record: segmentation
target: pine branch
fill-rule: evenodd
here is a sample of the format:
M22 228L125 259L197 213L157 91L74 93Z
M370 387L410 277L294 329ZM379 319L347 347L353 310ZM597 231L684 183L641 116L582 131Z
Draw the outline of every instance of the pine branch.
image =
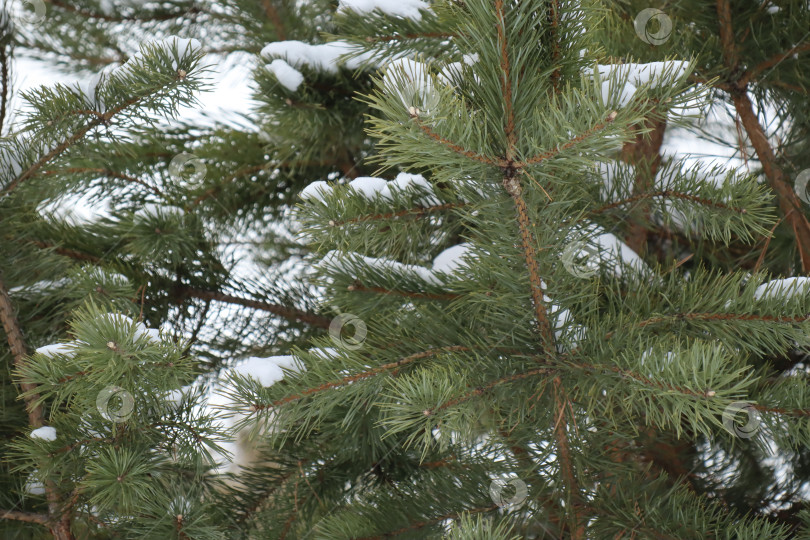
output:
M514 109L511 81L511 68L507 50L508 46L505 34L506 26L503 4L503 0L496 0L494 5L498 21L496 25L497 31L497 39L501 53L500 62L502 74L501 88L505 106L505 112L506 116L504 130L507 142L506 157L507 161L512 162L515 157L516 135L515 130Z
M86 18L102 20L108 22L113 22L117 23L124 22L140 21L140 22L173 20L181 17L201 13L207 13L201 7L193 6L182 12L159 14L147 17L129 16L125 17L108 15L100 12L93 12L85 10L59 0L45 0L45 2L63 10Z
M559 9L558 0L551 0L549 4L549 11L548 15L551 32L550 38L552 42L552 61L555 65L555 68L551 75L551 80L554 93L560 94L559 82L561 74L560 67L557 65L560 59L561 54L560 50L559 29Z
M550 150L536 155L523 162L518 161L513 163L513 167L524 169L527 165L534 165L547 160L572 147L597 133L602 130L615 120L618 112L612 111L603 122L597 122L593 127L562 145Z
M523 167L514 163L516 155L516 140L511 79L503 0L496 0L494 5L496 14L497 39L501 54L502 87L501 93L505 102L505 117L504 133L506 137L507 146L505 154L507 163L502 169L503 177L503 186L514 202L516 211L524 258L528 271L536 319L539 326L543 348L549 354L556 349L552 328L547 315L535 247L535 240L518 176L518 170ZM555 400L559 412L555 435L565 488L570 495L574 510L570 512L572 540L583 540L585 522L580 515L577 505L580 497L579 489L568 453L567 424L565 417L565 408L570 406L567 398L563 400ZM527 163L538 163L555 155L563 149L572 146L586 137L586 133L559 148L531 159ZM559 376L555 380L555 389L560 387ZM616 117L616 113L610 113L609 121Z
M269 404L252 404L251 408L256 411L273 408L288 403L328 390L341 387L356 381L368 378L383 373L390 371L395 374L400 367L421 359L433 356L441 353L448 352L469 351L469 347L459 346L448 346L420 352L390 363L379 366L370 370L347 376L337 381L331 381L275 401Z
M24 367L28 353L24 338L7 288L0 275L0 317L13 358L15 367L18 371ZM34 393L37 385L21 381L20 386L25 393L32 392L25 398L28 414L29 424L36 429L44 424L44 412L42 406L36 404L40 396Z
M47 163L80 141L91 129L107 123L117 114L129 107L136 104L141 101L142 97L137 97L129 100L123 104L112 109L73 133L60 144L43 156L13 180L9 184L4 190L0 191L0 197L4 196L10 193L18 186L33 176Z
M4 281L0 275L0 318L13 356L15 368L20 370L26 365L27 349L23 335ZM70 530L70 513L60 511L60 501L55 484L51 481L45 481L46 496L49 502L49 521L51 525L51 532L56 540L73 540L73 536ZM24 393L29 422L32 427L37 428L44 425L44 411L42 405L36 403L41 397L35 393L37 388L35 384L21 381L20 386Z
M387 36L366 36L365 41L369 43L384 42L411 40L425 38L444 38L448 39L457 38L459 34L440 32L425 32L421 33L412 33Z
M754 111L752 102L748 96L747 85L750 78L744 75L735 81L730 81L732 101L758 157L770 185L776 195L781 209L793 229L798 250L800 255L803 272L810 272L810 223L802 211L798 197L785 180L784 173L778 166L775 154L769 142L766 134ZM733 77L739 66L739 60L735 42L729 0L717 0L717 9L723 53L726 65L730 67Z
M745 86L768 69L774 67L792 55L797 54L801 52L810 51L810 41L806 41L796 45L790 49L781 53L777 54L762 62L746 72L740 80L738 84Z
M395 537L404 533L415 530L447 520L456 519L463 513L473 514L493 511L501 508L496 504L491 506L478 508L466 509L461 512L453 512L427 520L417 521L405 527L379 535L352 538L352 540L383 540L387 538Z
M213 300L238 305L272 313L290 320L303 322L321 328L329 328L332 319L319 315L295 308L263 301L239 297L221 292L204 290L185 286L181 286L177 289L182 297L190 297L205 300Z
M752 314L722 313L715 313L711 312L697 313L690 312L688 313L678 313L670 315L650 318L641 322L636 326L643 327L648 325L681 320L712 320L714 321L727 320L756 321L786 323L798 323L810 320L810 316L780 317Z
M568 430L567 411L570 407L570 402L561 381L560 375L554 378L554 392L555 414L556 418L554 428L554 432L561 475L571 497L571 505L574 509L569 514L571 520L570 529L571 539L585 539L585 521L578 508L580 496L578 484L571 459L568 438Z
M49 517L45 514L32 513L10 510L0 510L0 519L6 519L32 523L38 523L43 525L47 525L49 521Z
M494 165L500 165L505 164L505 160L496 160L466 149L434 132L426 125L419 121L419 113L409 112L409 116L416 121L418 127L430 138L446 147L454 152L479 162Z
M149 189L154 193L162 197L164 196L163 192L156 187L151 185L144 181L126 174L108 169L102 168L96 168L78 167L65 169L44 171L43 176L66 174L79 174L88 173L103 174L103 175L124 180L141 185Z
M3 134L4 127L7 114L7 106L10 95L9 60L5 46L0 46L0 76L2 85L0 99L0 138Z
M330 222L330 225L338 226L369 221L383 220L407 216L412 216L421 217L425 214L442 211L450 209L466 207L467 203L460 202L456 203L449 203L425 207L416 207L394 212L362 216L341 221Z
M740 214L746 214L747 210L744 208L734 207L686 193L669 190L661 190L661 191L641 193L626 198L597 208L588 212L592 215L596 215L618 207L625 204L631 204L639 200L660 197L687 200L706 206L733 211Z
M639 133L634 141L626 143L622 150L622 158L628 163L636 166L636 176L633 189L637 193L646 191L653 183L661 162L660 150L662 146L666 127L666 118L657 120L649 119L645 120L646 127L653 128L650 133ZM642 256L646 250L648 230L642 223L632 222L626 238L628 246ZM646 218L650 217L647 205L643 204L634 210Z
M519 373L497 379L475 389L456 398L447 401L435 407L426 409L423 412L424 416L429 417L443 410L467 401L473 398L481 395L499 385L520 380L537 375L552 373L554 370L550 368L538 368L527 372Z
M452 300L456 299L460 296L456 294L442 294L426 293L380 288L382 287L368 287L363 285L356 280L353 284L348 286L348 290L352 291L367 292L373 292L379 294L401 296L410 298L443 300Z
M804 272L810 272L810 223L801 208L801 204L795 192L786 181L782 170L778 167L775 154L769 143L763 128L753 110L753 105L745 89L741 90L732 94L732 100L757 154L769 183L776 194L783 213L793 229Z

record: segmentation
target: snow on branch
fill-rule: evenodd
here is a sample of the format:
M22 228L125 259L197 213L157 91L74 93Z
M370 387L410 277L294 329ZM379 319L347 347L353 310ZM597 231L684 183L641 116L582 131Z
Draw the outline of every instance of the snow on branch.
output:
M391 16L411 19L419 22L422 18L421 10L430 11L429 4L421 0L340 0L338 10L338 12L353 11L359 14L369 14L375 11L379 11L386 15Z

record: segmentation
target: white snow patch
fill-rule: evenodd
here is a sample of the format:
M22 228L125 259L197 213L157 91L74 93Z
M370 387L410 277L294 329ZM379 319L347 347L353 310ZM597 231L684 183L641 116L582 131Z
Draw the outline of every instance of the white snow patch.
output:
M409 190L416 191L416 190L428 193L425 197L422 197L416 202L426 206L437 205L441 202L435 196L431 185L421 174L412 174L401 171L395 179L387 183L387 184L380 194L385 198L390 200L392 189L404 192Z
M282 59L276 59L265 67L275 75L279 83L290 91L295 92L304 80L303 76L299 71L292 67L285 61Z
M257 439L250 438L250 429L235 430L236 426L252 414L250 410L223 413L222 409L235 408L236 405L229 394L233 393L235 389L231 376L237 373L243 376L255 378L262 386L270 386L283 378L282 367L299 371L305 367L292 356L276 356L265 358L249 358L240 362L234 367L223 370L218 379L219 386L209 397L204 409L215 416L214 425L221 429L231 431L235 440L219 442L220 446L232 455L228 456L224 453L214 452L212 454L218 466L217 473L238 473L240 468L258 463ZM268 429L271 422L262 424L260 431Z
M373 51L366 51L350 59L341 60L342 56L360 52L362 49L356 45L340 40L322 44L313 45L305 42L294 40L272 42L263 48L260 55L264 57L285 59L289 66L299 69L304 66L314 69L336 74L340 66L349 69L357 69L366 62L373 60Z
M271 386L276 382L284 378L284 373L282 367L299 371L301 367L294 356L286 356L278 356L263 358L250 358L233 368L232 372L239 375L256 379L262 386L267 387Z
M433 272L438 272L450 274L455 272L460 269L465 268L469 266L469 254L471 250L471 244L467 243L464 243L451 247L443 251L433 259Z
M105 108L103 99L97 97L98 86L102 82L103 74L104 73L100 72L93 76L75 83L79 94L92 108L97 106L101 109Z
M575 259L580 258L587 259L583 265L590 269L596 269L600 266L612 267L615 277L622 277L622 269L620 261L628 265L640 275L652 275L652 270L631 248L615 235L606 231L601 227L595 224L591 224L573 235L570 246L575 246L574 242L581 242L581 247L573 253Z
M31 439L40 439L48 441L52 441L56 440L57 436L56 429L50 426L44 426L33 430L30 434Z
M380 197L389 201L393 200L393 192L403 193L409 191L427 192L425 196L420 197L414 202L426 206L439 204L439 200L435 197L431 186L422 175L400 172L394 180L388 181L379 177L357 177L348 184L353 193L370 200ZM315 181L304 188L299 196L304 199L315 199L325 203L324 195L331 193L333 188L324 181Z
M806 277L792 277L781 279L773 280L763 284L758 287L755 292L755 299L758 300L765 298L782 297L790 297L798 295L807 295L810 290L807 289L810 287L810 278Z
M439 99L438 94L434 88L427 68L427 64L406 58L399 58L390 62L386 68L383 80L384 86L387 91L399 97L406 110L410 111L412 107L428 114L435 110Z
M35 352L50 358L54 358L58 355L68 356L72 356L74 352L73 348L67 343L57 343L37 348Z
M636 270L640 272L646 272L651 271L644 261L636 254L636 252L616 236L608 231L599 235L594 238L596 244L604 250L603 252L607 254L602 260L606 262L613 262L620 260L628 264ZM621 277L621 267L615 265L615 274Z
M314 199L325 203L324 195L331 195L332 189L330 185L324 181L320 180L311 183L302 190L299 195L303 200Z
M70 279L64 278L57 280L41 280L31 285L14 287L8 291L12 294L37 292L36 293L62 288L71 283Z
M380 196L381 192L387 187L388 182L384 179L377 177L357 177L348 184L354 191L368 199L373 199Z
M338 9L338 13L350 10L360 14L368 14L378 10L386 15L411 19L415 21L420 21L422 17L421 10L429 11L429 4L421 0L340 0Z
M313 355L324 359L329 360L336 358L340 356L338 349L331 347L326 347L324 348L316 348L308 349L308 352Z
M602 101L606 105L614 103L620 106L626 106L632 99L638 87L650 84L652 88L674 83L688 74L689 62L672 60L670 61L656 62L641 64L633 63L600 65L596 66L601 82ZM583 73L593 77L594 69L586 68ZM621 83L625 84L620 89L616 86ZM615 102L610 98L616 98Z
M688 74L689 62L673 60L669 61L654 62L642 64L633 63L598 65L596 66L602 80L607 79L624 80L636 87L648 84L655 87L671 84ZM594 69L586 68L585 73L592 76Z
M24 491L32 495L45 495L46 491L45 486L38 480L36 478L33 473L28 477L28 478L24 486Z

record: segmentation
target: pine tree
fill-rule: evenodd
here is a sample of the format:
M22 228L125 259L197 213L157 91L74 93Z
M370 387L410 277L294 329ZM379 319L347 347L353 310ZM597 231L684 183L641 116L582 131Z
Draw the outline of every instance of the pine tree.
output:
M806 63L810 10L805 2L692 2L654 7L634 2L518 1L259 3L234 0L224 4L184 3L115 6L102 2L47 2L47 16L2 23L3 109L0 185L0 312L6 340L4 379L3 533L24 538L581 538L789 538L806 536L809 516L803 509L808 405L804 390L810 242L802 169L807 167ZM211 126L169 122L207 84L203 52L255 56L256 115ZM56 60L65 69L103 73L78 88L58 85L28 93L26 116L7 120L8 68L15 50ZM712 167L661 151L665 136L679 130L737 148L751 167ZM56 198L110 200L110 214L83 224L42 210ZM259 445L252 464L223 477L215 458L234 435ZM699 112L725 106L739 115L739 132L730 140L695 121ZM265 275L246 278L230 242L254 241ZM227 410L202 406L219 374ZM217 423L228 411L237 433Z

